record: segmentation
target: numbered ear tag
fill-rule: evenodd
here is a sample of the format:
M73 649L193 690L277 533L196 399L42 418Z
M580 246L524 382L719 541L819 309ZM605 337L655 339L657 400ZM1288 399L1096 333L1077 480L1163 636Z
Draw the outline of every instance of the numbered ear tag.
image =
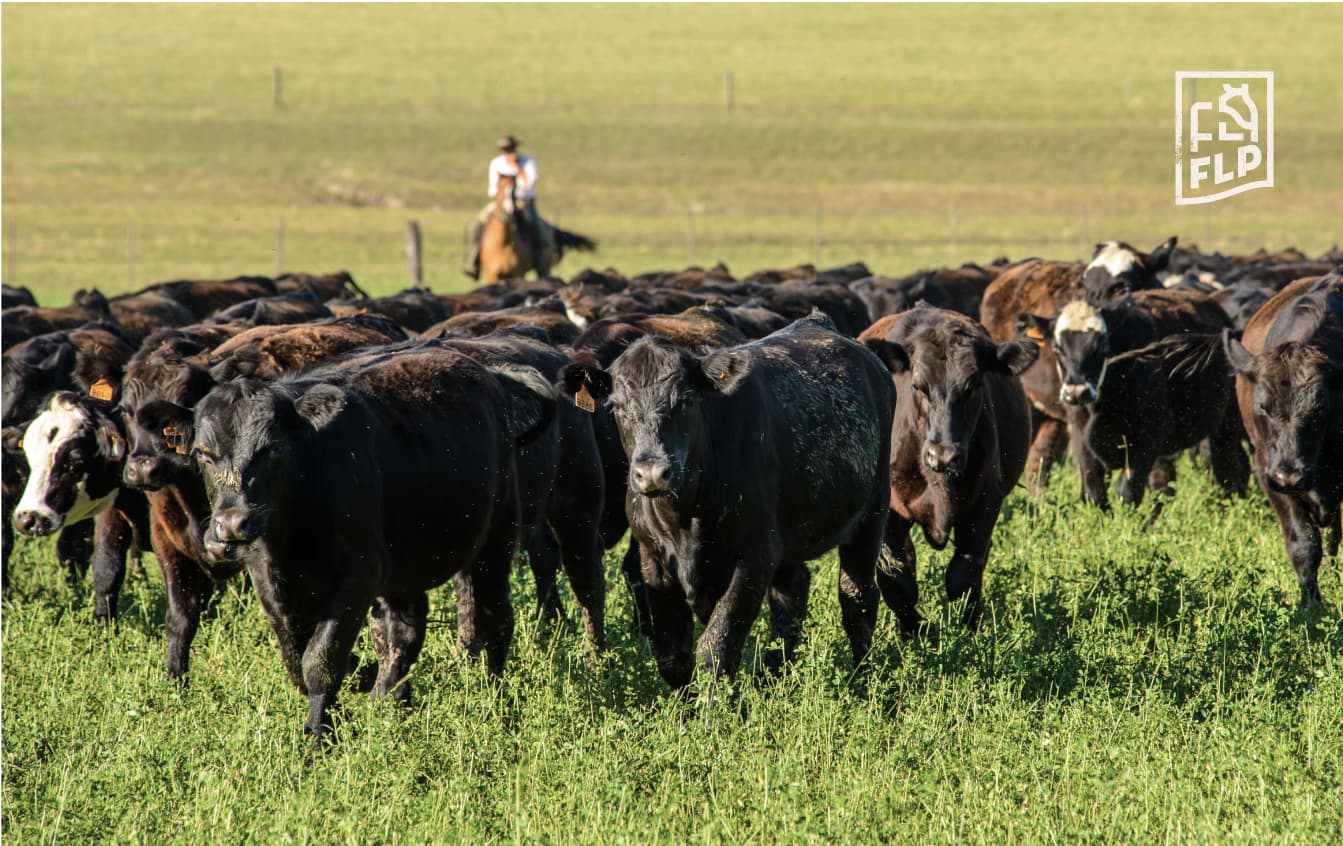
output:
M110 402L113 397L114 391L110 383L105 378L101 378L89 388L89 396L95 399L106 402Z
M163 428L163 434L168 447L174 450L178 455L187 455L184 443L184 437L179 427L175 424L169 424Z
M594 413L596 408L595 400L589 391L585 383L577 393L574 401L576 407L588 413Z

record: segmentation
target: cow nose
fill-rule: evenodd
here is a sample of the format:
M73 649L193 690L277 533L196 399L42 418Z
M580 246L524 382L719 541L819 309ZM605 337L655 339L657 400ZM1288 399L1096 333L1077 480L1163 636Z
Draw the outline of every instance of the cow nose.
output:
M252 540L250 514L248 510L235 508L221 511L216 514L213 521L214 534L218 540L228 543L238 543Z
M1088 383L1077 384L1069 383L1062 386L1060 393L1060 399L1064 404L1079 405L1089 404L1095 401L1097 397L1095 389Z
M1272 487L1281 492L1292 492L1302 490L1305 486L1305 469L1298 465L1276 464L1267 472Z
M960 469L961 457L957 446L953 444L934 442L929 442L925 444L924 457L924 462L927 468L935 472L956 472Z
M54 529L53 521L47 515L34 511L22 511L15 514L14 519L15 526L22 535L39 537L51 534Z
M123 474L123 480L126 485L135 488L143 488L148 486L151 480L154 463L153 457L131 455L127 461Z
M634 462L631 466L631 483L635 490L646 495L665 492L669 489L671 482L671 471L670 462L663 460Z

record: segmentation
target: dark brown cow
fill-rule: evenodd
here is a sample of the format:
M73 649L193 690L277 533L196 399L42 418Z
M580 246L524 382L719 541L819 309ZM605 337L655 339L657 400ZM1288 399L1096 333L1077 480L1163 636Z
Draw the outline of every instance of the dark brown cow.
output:
M245 301L218 312L207 319L208 323L242 323L251 326L304 323L334 316L312 289L303 289L282 294Z
M0 333L3 337L3 347L7 350L34 337L65 329L74 329L91 322L113 319L106 300L102 298L98 301L91 301L86 305L73 305L65 307L45 307L19 306L5 309L0 315Z
M426 328L421 333L424 338L447 337L478 337L490 334L497 330L521 326L534 326L544 331L552 344L565 345L572 343L582 331L567 318L561 304L555 300L555 307L524 306L485 312L469 312L456 315Z
M1343 500L1343 277L1336 273L1317 280L1303 279L1289 285L1266 304L1247 325L1241 343L1227 336L1226 351L1237 373L1237 398L1242 420L1253 444L1256 474L1277 515L1290 561L1298 577L1304 607L1322 602L1317 575L1322 558L1322 533L1329 531L1330 554L1337 557L1340 537L1340 504Z
M194 314L184 306L166 294L152 289L133 294L119 296L108 299L95 289L77 291L73 298L73 304L93 310L107 308L123 335L137 345L158 328L187 325L196 321Z
M278 293L282 293L309 288L323 301L342 299L368 299L368 295L355 281L348 271L338 271L330 274L288 273L275 277L274 282Z
M405 330L389 319L375 314L359 314L352 317L333 318L300 325L259 326L243 331L215 347L208 357L215 381L227 381L244 375L272 381L284 373L306 370L319 362L350 350L370 345L407 340Z
M921 621L917 609L916 553L909 533L917 524L934 550L943 550L955 533L955 552L944 577L949 599L967 598L963 621L973 627L979 619L983 578L992 535L1002 503L1023 472L1030 441L1029 409L1018 378L1036 359L1039 349L1030 341L993 342L979 323L956 312L926 306L881 319L859 337L889 365L895 383L897 400L892 426L889 478L891 497L884 554L876 581L906 636L915 634Z
M422 332L434 324L447 318L453 313L448 303L427 289L410 288L389 296L344 303L331 303L330 310L337 316L351 316L360 311L383 315L395 321L404 327L415 332Z

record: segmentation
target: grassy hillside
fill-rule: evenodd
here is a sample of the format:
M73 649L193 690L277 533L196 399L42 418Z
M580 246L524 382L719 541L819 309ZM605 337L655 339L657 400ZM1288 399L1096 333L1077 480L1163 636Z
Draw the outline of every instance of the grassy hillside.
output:
M542 164L543 211L603 242L594 263L632 271L723 259L739 270L819 259L822 264L862 259L883 272L1007 254L1081 255L1096 240L1119 236L1150 247L1173 231L1210 249L1294 244L1316 252L1339 240L1343 206L1343 85L1339 85L1334 36L1343 26L1338 6L547 7L436 5L230 6L6 5L3 10L3 273L53 299L88 284L111 290L168 278L343 267L375 290L393 290L407 281L402 232L407 219L419 219L426 233L428 282L441 290L459 286L463 228L483 200L484 172L496 136L513 131ZM1205 208L1175 208L1170 177L1173 71L1229 68L1276 71L1278 186ZM724 72L734 73L735 111L724 109ZM273 104L273 70L283 70L282 108ZM276 244L282 218L285 232L282 262Z
M1100 514L1075 502L1078 476L1066 472L1039 504L1014 494L998 531L987 582L985 623L979 634L967 635L939 586L947 558L920 545L924 613L937 623L930 639L902 645L884 607L869 667L854 677L838 612L835 557L818 562L804 652L792 671L775 684L744 677L714 705L669 700L644 643L628 633L631 608L611 555L610 651L601 666L590 669L576 628L545 634L523 613L505 679L496 686L455 657L451 591L435 592L425 653L412 678L416 702L404 714L346 690L335 749L310 757L300 733L307 703L287 683L267 621L251 593L235 583L196 640L190 689L162 681L163 592L155 567L128 582L115 634L93 626L87 584L67 588L47 544L23 543L17 553L14 595L3 611L3 827L14 843L114 842L777 843L1230 842L1337 843L1343 834L1343 629L1336 611L1343 585L1336 563L1325 567L1321 583L1332 609L1308 626L1293 614L1297 589L1263 496L1227 504L1216 495L1206 475L1185 465L1178 494L1149 533L1139 513ZM530 608L530 576L518 575L515 600ZM765 648L763 622L746 666Z

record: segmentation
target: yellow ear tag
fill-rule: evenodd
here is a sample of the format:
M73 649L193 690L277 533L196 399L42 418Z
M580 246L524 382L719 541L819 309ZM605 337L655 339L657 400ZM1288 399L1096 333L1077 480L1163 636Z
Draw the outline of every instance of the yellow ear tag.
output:
M89 390L89 396L95 399L106 402L110 402L113 397L114 391L110 383L104 378L100 378L97 382L92 385Z
M1038 327L1032 326L1026 330L1026 337L1039 341L1044 341L1043 335Z
M163 434L168 447L174 450L179 455L187 455L181 431L176 424L170 424L164 427Z
M575 396L574 402L576 407L588 413L594 413L596 408L595 400L589 391L585 383Z

